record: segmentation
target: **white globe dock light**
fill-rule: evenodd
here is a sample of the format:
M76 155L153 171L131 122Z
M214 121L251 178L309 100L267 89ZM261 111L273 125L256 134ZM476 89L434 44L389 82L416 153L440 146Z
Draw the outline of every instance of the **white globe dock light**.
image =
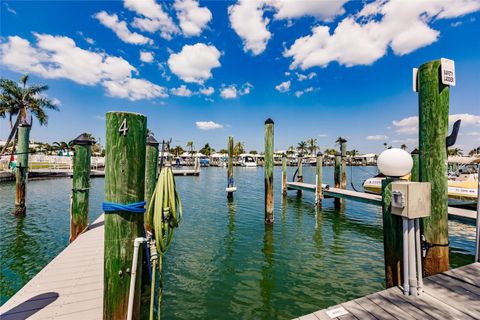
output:
M423 285L421 259L420 227L418 218L429 216L431 204L430 183L413 182L397 179L409 174L413 167L413 159L409 153L401 149L387 149L378 156L377 164L379 171L387 177L394 178L396 181L391 182L391 214L397 215L402 217L403 234L403 289L405 295L418 295L422 290Z

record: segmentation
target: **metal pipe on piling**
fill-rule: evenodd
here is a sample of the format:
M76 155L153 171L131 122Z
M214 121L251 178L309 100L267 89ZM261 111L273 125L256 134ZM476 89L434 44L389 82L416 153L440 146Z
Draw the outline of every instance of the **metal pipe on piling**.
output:
M273 120L269 118L265 122L265 140L264 163L264 168L265 190L265 224L273 224L274 218L274 200L273 185L274 143L274 124Z
M417 290L418 282L417 284L416 265L416 260L415 239L415 235L414 220L409 218L408 223L408 273L409 291L411 295L416 296L417 294Z
M402 218L403 234L403 287L404 295L409 295L410 290L409 285L409 267L408 256L409 258L408 249L408 219L404 217ZM388 284L387 287L388 289Z

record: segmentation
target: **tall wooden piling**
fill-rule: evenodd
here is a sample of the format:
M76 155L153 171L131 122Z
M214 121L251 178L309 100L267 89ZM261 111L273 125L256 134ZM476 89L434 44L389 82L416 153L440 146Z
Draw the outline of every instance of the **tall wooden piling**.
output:
M31 125L27 123L24 123L19 125L17 134L18 138L17 153L17 164L15 176L16 176L16 191L15 204L14 215L18 216L22 216L26 214L26 187L28 176L29 141L29 137Z
M144 201L145 181L146 117L140 114L123 112L107 112L106 117L106 156L105 179L105 201L122 204L127 204ZM104 249L105 254L104 261L104 286L103 319L124 319L127 312L130 277L130 270L132 263L134 239L143 235L144 215L125 211L113 211L105 214ZM140 281L137 282L133 312L133 318L138 320L140 305ZM137 268L137 279L141 279L142 268ZM142 261L143 250L139 250L139 261Z
M399 216L391 214L392 189L391 184L394 180L389 178L382 180L382 213L383 227L384 249L384 257L385 271L386 287L388 288L401 285L402 281L401 276L401 265L403 250L402 218Z
M343 139L342 138L340 146L341 160L341 176L340 185L341 189L346 189L347 180L346 177L346 163L347 157L346 153L347 149L347 140Z
M411 153L412 158L413 162L413 166L411 172L411 176L410 181L414 182L418 182L420 181L419 168L419 153L418 149L414 149Z
M424 271L427 276L447 271L449 266L448 229L448 192L447 167L446 138L448 134L449 94L449 86L441 83L440 60L427 62L418 68L419 116L419 162L420 182L431 182L432 187L431 194L431 216L423 219L423 233L427 242L431 245L424 260Z
M298 157L297 164L297 182L303 182L303 156L301 153ZM303 191L301 190L297 190L297 196L301 196L303 193Z
M227 147L228 153L227 174L227 187L230 188L234 186L233 173L233 158L234 140L232 136L229 136L228 139L228 149ZM227 193L227 198L229 199L233 199L233 192L229 191Z
M337 153L335 156L334 167L334 184L335 188L340 188L341 186L341 154ZM343 203L343 199L338 198L334 198L334 207L335 209L339 209L342 207Z
M320 209L322 205L323 193L322 187L323 171L323 157L322 153L318 152L317 154L316 163L316 191L315 200L317 208Z
M92 140L85 132L73 140L73 147L74 149L73 164L72 199L70 217L70 243L76 239L78 235L86 229L88 225L89 190L90 184L91 158L91 150Z
M282 193L283 195L287 195L287 162L286 155L284 154L282 154Z
M146 208L148 208L152 196L155 188L158 174L159 156L159 142L151 135L149 135L146 140L146 151L145 174L145 194ZM146 226L147 230L150 230L150 226Z
M274 123L272 119L268 118L265 122L265 135L264 166L265 192L265 224L272 224L274 220L274 204L273 181L274 157Z

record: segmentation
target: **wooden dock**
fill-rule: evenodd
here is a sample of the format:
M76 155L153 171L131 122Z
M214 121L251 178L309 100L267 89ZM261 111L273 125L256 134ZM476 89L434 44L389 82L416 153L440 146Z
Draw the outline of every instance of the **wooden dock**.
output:
M432 320L439 319L480 319L480 263L475 263L424 279L424 292L419 296L404 296L400 288L395 287L353 300L297 318L297 320L331 320L384 319L389 320L428 319Z
M82 234L56 257L32 279L0 308L0 319L4 320L33 319L103 319L103 269L104 247L103 241L104 233L103 214Z
M382 205L382 199L381 195L367 193L350 190L328 187L330 188L323 188L323 194L325 198L340 198L352 200L360 202L367 203L380 206ZM477 216L477 212L473 210L470 210L453 207L448 207L448 212L449 216L459 218L475 220ZM311 184L299 182L287 182L287 188L291 190L300 190L304 191L315 192L316 188L315 184Z
M176 176L199 176L200 172L200 170L190 169L172 169L173 175Z
M73 169L31 169L28 174L28 181L41 180L55 178L65 178L73 176ZM0 172L0 182L4 182L15 181L15 174L9 171L7 172ZM90 175L92 177L104 177L106 171L100 170L91 170Z

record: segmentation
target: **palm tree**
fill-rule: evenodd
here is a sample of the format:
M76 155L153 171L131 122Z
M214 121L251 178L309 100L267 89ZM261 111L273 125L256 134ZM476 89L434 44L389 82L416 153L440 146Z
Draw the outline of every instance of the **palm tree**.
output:
M307 143L308 147L307 147L310 152L311 155L314 156L315 156L316 152L317 148L318 150L317 139L313 138L309 138L311 139L308 139L306 143Z
M289 146L286 152L287 155L290 155L295 153L295 147L293 146Z
M298 144L297 148L300 153L302 154L306 153L307 149L307 143L304 141L300 141Z
M453 148L455 149L448 149L448 155L451 156L462 156L463 154L463 153L462 149L458 148Z
M249 153L255 155L259 153L255 150L250 150Z
M468 155L471 156L473 156L477 154L480 154L480 146L478 147L473 149L469 151Z
M186 146L189 150L190 154L192 154L193 156L194 152L194 146L193 141L187 141Z
M176 157L180 156L184 151L182 147L181 146L177 146L172 149L173 153L175 156Z
M20 84L8 79L0 78L0 118L4 118L8 117L11 129L11 133L7 140L6 146L8 145L16 133L17 128L19 124L28 123L28 115L29 113L37 119L41 125L46 125L48 122L48 117L45 112L46 109L58 110L58 106L52 101L41 95L48 89L48 85L35 85L27 86L29 76L25 75L20 78ZM18 116L14 125L13 123L13 116ZM4 148L0 154L4 154L5 148Z
M199 152L207 156L209 156L215 151L207 142L203 148L199 150Z
M234 156L237 156L243 153L245 153L244 143L243 143L239 141L235 145L233 151Z
M328 155L336 155L337 151L336 149L325 149L324 153Z

